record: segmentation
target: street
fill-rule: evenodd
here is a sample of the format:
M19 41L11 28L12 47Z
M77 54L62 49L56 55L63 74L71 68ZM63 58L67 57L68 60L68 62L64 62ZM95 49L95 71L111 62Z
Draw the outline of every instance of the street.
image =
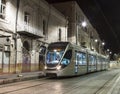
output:
M76 77L64 78L56 78L52 79L48 78L43 78L31 80L19 82L14 83L6 84L0 86L0 94L110 94L112 93L109 93L114 83L120 74L119 73L120 69L110 69L112 70L98 72L85 75ZM112 94L120 94L114 92ZM118 84L117 82L116 84Z

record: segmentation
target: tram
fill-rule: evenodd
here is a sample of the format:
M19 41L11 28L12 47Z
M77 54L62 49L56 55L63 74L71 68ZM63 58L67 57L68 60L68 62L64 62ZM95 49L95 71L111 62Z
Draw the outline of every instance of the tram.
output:
M53 76L57 77L62 76L72 76L84 74L92 72L104 70L108 69L108 57L97 53L94 51L90 51L82 47L75 45L74 45L69 42L55 42L50 44L49 45L46 53L45 60L45 65L44 72L45 76Z

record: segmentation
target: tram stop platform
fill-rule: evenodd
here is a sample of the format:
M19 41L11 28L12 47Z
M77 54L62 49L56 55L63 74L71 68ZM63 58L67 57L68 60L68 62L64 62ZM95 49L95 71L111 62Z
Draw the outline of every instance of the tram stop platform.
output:
M23 73L9 74L4 74L0 75L0 85L14 82L22 81L26 80L35 79L39 78L44 77L43 72L41 71L37 71L39 72L29 72Z

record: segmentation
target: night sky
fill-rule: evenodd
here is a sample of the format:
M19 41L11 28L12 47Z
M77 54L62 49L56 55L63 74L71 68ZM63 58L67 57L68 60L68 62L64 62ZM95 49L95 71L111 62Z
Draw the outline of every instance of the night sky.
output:
M46 0L50 3L60 2L67 1L77 1L84 13L87 17L93 26L98 32L102 41L105 41L106 45L105 44L105 49L109 49L114 53L120 53L120 0Z

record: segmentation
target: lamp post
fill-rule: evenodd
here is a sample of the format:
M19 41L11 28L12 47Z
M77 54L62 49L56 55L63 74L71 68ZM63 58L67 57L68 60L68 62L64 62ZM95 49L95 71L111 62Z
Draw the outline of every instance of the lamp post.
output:
M95 40L96 44L98 41L96 38Z
M16 18L15 22L16 20L15 25L15 30L14 39L15 51L15 74L16 72L17 67L16 69L17 66L17 30L18 18L18 14L19 10L20 0L17 0L16 3L17 7L16 5Z
M110 56L112 54L111 50L110 52Z
M82 23L82 27L86 27L87 25L86 21L83 21Z
M102 46L106 45L105 44L105 42L102 42Z
M78 45L78 40L79 28L83 28L81 27L85 28L87 25L86 21L84 21L80 23L77 23L77 27L76 34L76 45Z
M104 48L105 44L104 40L102 43L102 49L104 55L105 53Z
M109 50L111 49L107 49L107 52L111 51Z
M100 52L100 41L97 39L94 40L96 44L95 48L96 46L96 50L99 54Z

